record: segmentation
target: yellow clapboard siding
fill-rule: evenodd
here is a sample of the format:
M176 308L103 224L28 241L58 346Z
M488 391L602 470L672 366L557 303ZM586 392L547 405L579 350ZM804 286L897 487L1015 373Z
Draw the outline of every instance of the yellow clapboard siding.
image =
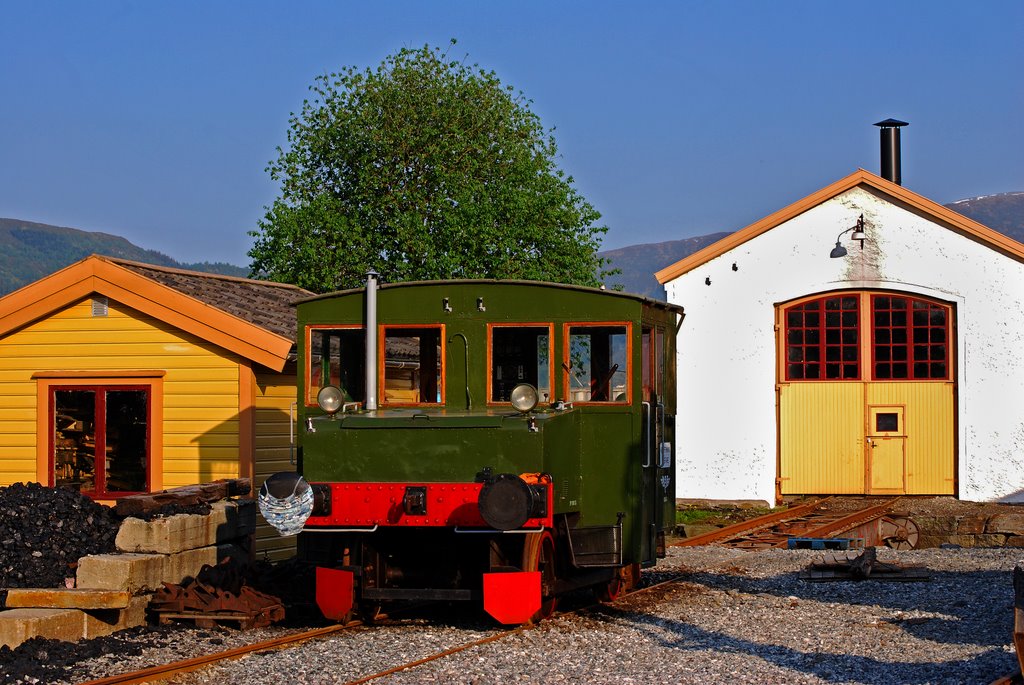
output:
M783 384L780 390L780 465L781 489L783 494L854 494L864 492L863 431L863 385L855 382L836 383L816 382Z
M216 423L220 423L231 420L237 420L238 415L236 406L224 407L187 407L166 408L164 413L165 421L183 422L196 421Z
M169 468L171 464L178 464L189 463L194 468L199 468L200 454L203 460L212 463L219 461L237 462L238 456L238 447L226 447L218 446L214 447L200 448L196 443L188 445L166 445L164 451L164 459L165 469Z
M222 367L211 367L201 368L179 367L166 370L165 382L185 383L204 382L237 382L238 376L237 365L229 364Z
M159 369L169 370L183 367L197 369L224 367L227 364L234 364L234 360L227 360L206 354L163 354L148 352L144 354L125 355L124 351L95 354L80 354L69 346L61 346L47 354L40 350L33 350L31 356L5 346L0 351L0 364L3 368L35 371L48 370L92 370ZM14 360L6 355L17 355Z
M102 327L76 328L73 332L77 344L86 345L142 345L153 344L162 345L168 343L168 332L154 327L121 327L116 328ZM34 346L64 344L69 330L42 330L34 328L23 332L18 337L18 344ZM185 339L176 337L179 343Z
M0 448L6 447L17 448L35 448L35 434L33 426L33 431L29 434L21 432L7 433L0 434Z
M229 448L233 446L236 456L239 444L237 431L233 433L210 432L198 435L194 434L179 434L165 432L163 441L165 449L194 446L203 454L213 448Z
M34 404L32 405L6 406L2 398L0 398L0 426L9 424L26 425L34 425L36 413Z
M207 395L185 394L169 393L165 386L165 394L164 401L167 408L191 408L202 407L219 408L234 407L237 411L237 394L233 395L229 394L213 394Z
M34 401L35 387L35 382L23 382L21 383L10 383L0 384L0 402L5 406L23 406L25 397L31 397Z
M197 436L213 433L229 433L237 436L239 428L239 422L236 416L224 421L176 420L168 420L165 415L165 435L169 433Z

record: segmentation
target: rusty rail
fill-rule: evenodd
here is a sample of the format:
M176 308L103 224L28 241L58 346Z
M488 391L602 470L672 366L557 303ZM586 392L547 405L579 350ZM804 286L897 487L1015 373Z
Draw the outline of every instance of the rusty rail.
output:
M846 516L825 522L818 526L807 529L800 534L804 537L815 538L827 538L839 533L849 531L871 521L878 518L893 508L900 498L898 497L887 502L871 507L853 512ZM784 549L788 544L788 539L784 539L773 546Z
M897 497L882 503L847 513L827 510L827 505L835 497L826 497L806 504L727 526L702 535L676 542L673 546L694 546L716 544L748 549L788 547L791 538L830 538L842 533L854 533L853 537L863 538L867 545L883 544L872 523L881 520L902 499Z
M745 521L740 522L691 538L687 538L672 545L681 547L706 545L743 536L762 530L767 529L782 522L800 518L811 514L823 504L831 500L833 498L826 498L790 508Z
M131 685L163 680L178 674L197 670L221 661L238 659L255 652L289 647L302 642L326 636L359 624L355 622L350 624L329 626L260 642L224 651L140 670L85 682L80 685Z

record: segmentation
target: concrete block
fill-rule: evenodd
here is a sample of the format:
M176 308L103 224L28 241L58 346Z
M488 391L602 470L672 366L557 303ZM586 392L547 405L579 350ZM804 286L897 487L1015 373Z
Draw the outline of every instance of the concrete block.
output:
M84 612L83 623L83 636L87 639L110 634L117 631L133 627L145 625L147 621L146 609L153 595L147 594L131 597L126 607L121 609L107 609Z
M20 588L10 588L5 602L8 608L58 608L93 609L109 609L116 610L128 607L131 595L128 591L81 588L40 589Z
M990 517L986 526L985 533L1024 534L1024 513L1000 513Z
M84 629L83 612L76 609L18 608L0 612L0 645L4 645L13 649L32 637L42 637L66 641L76 641L82 638Z
M160 589L162 581L166 579L165 573L166 555L125 553L127 554L107 554L86 556L80 559L76 577L76 586L86 588L126 591L133 594Z
M184 578L196 576L204 565L214 566L227 557L242 560L248 560L248 553L237 546L228 544L189 550L166 556L163 578L166 582L180 584Z
M255 504L253 500L220 501L213 504L210 513L205 515L191 514L180 514L148 521L132 517L125 519L118 531L115 543L118 550L126 552L171 554L227 542L238 539L251 538L255 529Z

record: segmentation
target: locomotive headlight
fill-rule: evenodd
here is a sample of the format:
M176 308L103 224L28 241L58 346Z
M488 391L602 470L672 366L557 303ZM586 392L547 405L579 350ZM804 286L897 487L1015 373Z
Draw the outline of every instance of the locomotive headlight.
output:
M328 385L320 389L317 395L317 403L321 409L332 416L342 408L344 398L341 389L335 386Z
M518 411L525 414L531 411L537 406L539 399L539 394L536 388L527 383L522 383L515 386L511 392L510 399L512 406Z
M478 497L478 505L481 516L488 525L498 530L513 530L521 527L529 518L534 508L535 495L530 486L515 474L500 474L483 486Z

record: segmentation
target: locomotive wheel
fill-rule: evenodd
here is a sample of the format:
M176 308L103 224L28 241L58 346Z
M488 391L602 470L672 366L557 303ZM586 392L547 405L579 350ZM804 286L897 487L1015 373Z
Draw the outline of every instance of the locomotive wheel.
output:
M888 516L881 519L880 536L887 546L894 549L905 550L916 548L919 538L919 528L911 518L900 516Z
M557 603L557 599L554 594L554 589L557 576L555 564L555 548L554 539L550 531L528 535L524 548L522 568L527 571L539 571L541 575L541 609L532 617L532 621L539 621L550 617L554 613Z
M614 578L605 585L596 586L594 591L598 600L602 602L613 602L624 592L635 589L640 576L640 564L630 564L616 569Z
M616 576L606 584L595 587L595 593L598 600L603 603L614 602L621 594L624 588L624 582L616 570Z
M369 624L373 624L376 621L383 615L382 606L381 602L362 602L360 606L359 614L364 621Z

